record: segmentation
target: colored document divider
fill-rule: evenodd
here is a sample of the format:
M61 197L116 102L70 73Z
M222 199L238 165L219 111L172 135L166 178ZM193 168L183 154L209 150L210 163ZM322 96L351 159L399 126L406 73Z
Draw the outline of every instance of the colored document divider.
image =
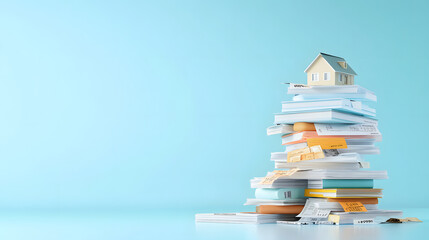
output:
M367 210L364 205L360 202L339 202L343 208L345 212L367 212Z
M308 138L307 141L307 145L310 147L320 145L322 149L345 149L347 148L347 144L345 138Z
M268 185L273 183L274 181L283 176L290 176L297 172L299 169L297 168L293 168L295 169L287 170L277 170L273 171L274 174L269 176L263 177L265 178L261 180L260 184Z

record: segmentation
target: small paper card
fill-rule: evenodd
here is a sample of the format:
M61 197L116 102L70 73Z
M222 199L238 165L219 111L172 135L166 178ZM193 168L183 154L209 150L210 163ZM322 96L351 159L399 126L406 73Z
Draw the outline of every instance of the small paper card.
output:
M367 212L367 210L364 205L360 202L339 202L343 208L345 212Z
M345 138L308 138L307 141L308 146L311 147L313 146L320 145L322 149L345 149L347 148L347 144Z
M310 88L308 85L300 84L290 83L290 88Z

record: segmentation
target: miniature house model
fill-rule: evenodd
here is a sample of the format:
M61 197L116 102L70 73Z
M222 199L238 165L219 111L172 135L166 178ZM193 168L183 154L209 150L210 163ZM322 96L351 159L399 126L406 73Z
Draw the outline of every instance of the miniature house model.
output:
M307 85L354 85L354 76L357 75L347 62L343 58L323 53L320 53L307 68L305 71L307 74Z

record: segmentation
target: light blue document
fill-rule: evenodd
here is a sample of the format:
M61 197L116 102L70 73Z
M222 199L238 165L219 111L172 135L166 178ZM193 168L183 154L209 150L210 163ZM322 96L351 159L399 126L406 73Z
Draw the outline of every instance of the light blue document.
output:
M305 198L304 196L305 188L259 188L255 190L255 197L258 199L266 199L279 200L296 199L300 199Z
M335 110L341 112L345 112L360 115L374 117L376 116L375 109L370 108L358 101L352 101L348 99L342 99L337 98L333 99L306 100L300 101L286 101L282 102L282 113L290 113L311 112L325 110Z

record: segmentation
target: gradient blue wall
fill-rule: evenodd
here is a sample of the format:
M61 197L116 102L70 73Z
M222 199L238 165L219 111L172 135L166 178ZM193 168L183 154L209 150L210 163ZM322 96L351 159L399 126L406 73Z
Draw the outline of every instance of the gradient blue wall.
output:
M273 113L281 111L280 101L289 99L281 82L305 82L304 70L319 51L345 57L357 72L356 83L377 92L379 100L376 106L384 139L380 146L383 154L370 158L373 169L387 169L391 179L376 183L385 189L384 207L426 207L429 191L420 191L429 181L429 160L426 155L429 111L428 102L429 80L427 71L429 47L427 3L411 1L79 1L59 3L55 1L13 2L0 3L0 193L0 208L52 207L138 207L204 210L243 210L242 202L253 194L248 181L254 176L263 176L274 167L269 160L270 152L283 150L279 137L266 137L265 128L273 122Z

